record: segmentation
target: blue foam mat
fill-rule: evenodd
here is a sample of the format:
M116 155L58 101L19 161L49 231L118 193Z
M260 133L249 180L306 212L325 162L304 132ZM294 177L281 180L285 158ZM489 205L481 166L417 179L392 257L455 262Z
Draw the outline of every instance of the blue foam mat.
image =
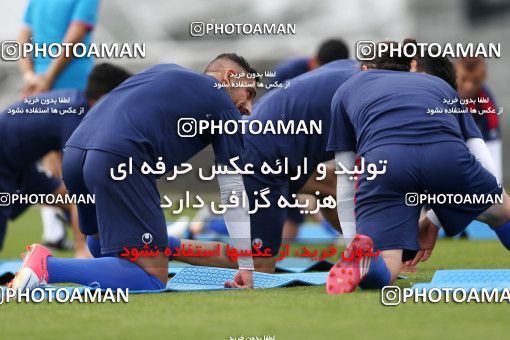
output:
M168 282L167 286L167 290L176 291L213 290L224 290L223 284L227 281L232 280L237 270L233 269L228 269L208 267L200 267L190 266L185 267ZM269 274L254 272L254 288L276 288L293 285L321 285L326 283L327 272L303 273L275 274Z
M455 288L474 289L481 290L482 288L491 289L497 289L501 290L505 288L510 288L510 269L460 269L458 270L440 270L436 271L431 282L415 284L412 288L421 289L444 288Z
M7 260L5 261L1 261L0 264L0 275L2 275L6 273L14 273L18 271L21 267L22 263L22 260Z
M276 267L276 271L278 272L301 273L311 271L327 271L332 267L333 263L326 261L315 261L307 258L289 257L277 262ZM16 272L21 268L22 260L8 260L6 261L0 261L0 276L17 273ZM170 276L177 274L185 267L192 266L188 264L179 262L170 262L168 272Z
M182 268L167 284L166 288L162 290L148 290L130 291L129 294L157 293L168 292L172 291L176 292L193 291L203 291L236 290L229 288L223 288L226 281L232 280L237 270L208 267L187 266ZM277 274L269 274L254 272L254 288L259 289L277 288L291 286L325 285L328 272L301 273ZM92 290L99 289L99 287L75 286L69 286L65 287L57 286L47 286L53 288L63 288L71 292L77 290L83 294L87 289ZM51 294L55 296L56 290L46 290L47 297Z

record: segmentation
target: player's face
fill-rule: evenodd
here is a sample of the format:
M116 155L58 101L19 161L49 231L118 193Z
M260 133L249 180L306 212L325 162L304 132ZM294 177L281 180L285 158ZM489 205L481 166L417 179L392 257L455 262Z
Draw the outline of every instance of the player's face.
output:
M242 115L250 115L252 111L252 107L253 101L256 95L256 81L253 79L242 78L235 82L242 85L239 87L230 87L228 92L232 100Z
M457 83L459 95L463 98L471 98L476 97L479 92L485 80L486 73L484 65L480 65L476 66L474 70L468 71L462 66L458 65L456 69L457 79Z

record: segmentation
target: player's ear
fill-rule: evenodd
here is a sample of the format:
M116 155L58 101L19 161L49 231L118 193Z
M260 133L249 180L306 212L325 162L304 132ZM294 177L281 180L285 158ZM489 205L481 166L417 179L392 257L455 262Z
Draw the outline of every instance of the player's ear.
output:
M226 69L223 76L223 82L229 84L234 81L234 76L236 73L234 69Z
M361 68L362 71L367 71L368 69L369 68L365 65L362 65Z

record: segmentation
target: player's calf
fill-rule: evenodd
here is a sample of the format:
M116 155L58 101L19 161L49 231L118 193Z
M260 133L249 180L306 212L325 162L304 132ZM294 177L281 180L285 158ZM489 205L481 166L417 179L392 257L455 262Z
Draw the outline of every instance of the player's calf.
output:
M503 204L495 204L485 211L478 219L483 221L487 223L496 234L503 245L510 251L510 199L506 192L503 189Z

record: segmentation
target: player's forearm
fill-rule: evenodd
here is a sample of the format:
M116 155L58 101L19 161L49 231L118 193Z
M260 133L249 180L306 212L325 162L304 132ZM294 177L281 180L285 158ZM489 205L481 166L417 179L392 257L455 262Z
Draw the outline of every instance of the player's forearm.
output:
M484 140L480 138L471 138L466 140L466 143L470 151L474 156L482 165L489 172L496 177L498 183L501 183L501 178L498 178L498 174L495 163L487 146Z
M30 56L19 58L18 66L19 64L19 69L22 75L25 82L29 82L30 78L34 76L33 63L32 58ZM32 33L30 27L23 27L18 36L17 40L21 45L28 44L31 42Z
M356 234L356 229L354 217L354 194L355 192L354 181L350 179L347 174L337 174L337 207L338 215L344 239L348 246ZM355 153L348 151L335 153L335 162L343 164L345 168L350 169L354 168Z
M51 85L55 81L58 76L72 60L73 56L62 53L57 58L53 59L44 76L46 81ZM72 23L69 27L64 38L63 43L70 44L74 44L82 42L88 32L88 28L84 25L80 23Z
M238 250L251 251L251 237L249 207L240 205L238 207L228 208L224 214L224 218L227 229L234 245ZM218 181L220 188L221 202L227 204L230 200L230 196L234 195L238 196L240 202L248 202L243 180L242 175L218 175ZM253 257L239 257L238 261L239 265L239 269L245 269L254 270Z

